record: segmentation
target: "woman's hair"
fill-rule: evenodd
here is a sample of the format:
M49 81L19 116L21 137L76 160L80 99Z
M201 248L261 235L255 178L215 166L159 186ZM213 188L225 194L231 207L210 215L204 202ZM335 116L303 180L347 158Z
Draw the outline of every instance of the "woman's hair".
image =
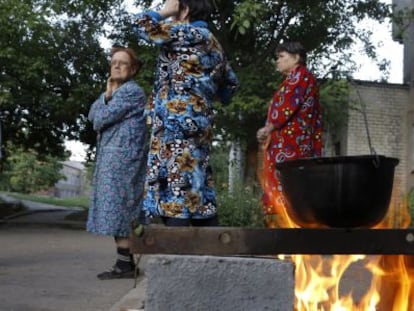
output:
M111 50L111 57L118 52L122 52L120 51L127 53L130 59L131 63L131 69L135 72L134 75L134 76L138 74L143 64L141 60L138 57L136 53L133 49L127 47L117 46L113 46Z
M209 20L213 10L210 0L179 0L179 10L180 12L186 8L184 7L189 7L189 18L190 22L198 20L202 20L207 21Z
M299 64L304 65L306 65L307 58L307 54L306 51L301 43L297 42L285 42L280 44L279 44L277 48L276 49L276 54L278 54L281 52L286 52L290 54L295 54L299 55Z

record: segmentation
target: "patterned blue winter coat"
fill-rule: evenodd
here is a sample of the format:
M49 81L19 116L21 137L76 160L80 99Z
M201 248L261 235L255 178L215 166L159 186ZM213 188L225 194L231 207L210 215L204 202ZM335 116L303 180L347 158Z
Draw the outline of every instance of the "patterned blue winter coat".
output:
M97 146L96 165L93 178L93 187L87 225L87 231L94 233L119 237L128 237L132 220L137 220L142 204L145 169L147 151L145 147L146 143L146 128L144 112L146 100L145 94L135 81L130 80L114 91L110 100L105 103L103 94L94 102L90 110L88 118L93 124L93 128L97 133Z
M213 132L213 100L219 100L225 104L229 102L238 85L237 79L226 58L221 46L204 21L196 21L189 23L165 22L157 12L149 11L134 16L133 29L138 39L161 46L158 60L152 97L147 106L147 111L152 127L146 176L145 193L143 208L147 215L187 219L201 219L210 218L216 215L216 201L209 161Z

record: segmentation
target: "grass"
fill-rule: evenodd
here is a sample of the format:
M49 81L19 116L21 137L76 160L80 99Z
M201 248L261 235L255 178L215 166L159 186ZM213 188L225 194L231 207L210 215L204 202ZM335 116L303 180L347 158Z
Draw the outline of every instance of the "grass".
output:
M245 189L237 189L235 195L230 195L225 191L218 191L219 211L221 225L256 227L262 226L261 213L259 208L260 204L259 199L249 191ZM58 198L42 195L25 194L10 192L2 192L5 194L19 200L27 200L42 203L66 207L70 208L73 207L82 208L86 210L89 208L89 196L83 196L67 198ZM410 212L413 220L414 218L414 191L411 191L408 196ZM412 223L410 227L414 227ZM0 205L2 202L0 199Z
M80 207L86 209L89 207L89 196L84 196L65 198L59 198L42 195L24 194L19 193L5 192L5 194L19 200L25 200L42 203L60 206L67 207Z

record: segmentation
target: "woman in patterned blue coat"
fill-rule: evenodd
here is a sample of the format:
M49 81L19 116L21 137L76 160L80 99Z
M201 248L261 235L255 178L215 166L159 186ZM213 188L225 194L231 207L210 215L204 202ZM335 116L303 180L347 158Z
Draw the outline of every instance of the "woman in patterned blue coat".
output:
M133 79L140 69L141 64L134 51L128 48L117 47L112 50L110 69L110 76L107 82L106 89L93 104L90 110L88 118L93 124L93 128L97 133L97 146L96 165L93 178L93 188L87 224L87 231L97 234L113 236L117 247L117 260L114 266L108 271L98 274L98 278L103 279L130 277L134 275L134 264L128 248L128 237L132 221L137 221L142 203L147 150L145 150L146 140L146 128L144 112L146 100L145 94Z
M213 118L212 102L217 99L227 104L238 85L237 78L228 63L221 46L209 29L206 21L211 13L211 5L208 0L167 0L159 12L149 11L138 14L134 17L133 29L138 39L161 46L158 60L152 97L148 104L147 110L152 129L148 160L143 209L147 216L160 216L167 226L207 225L217 225L216 198L212 183L209 159L212 140Z

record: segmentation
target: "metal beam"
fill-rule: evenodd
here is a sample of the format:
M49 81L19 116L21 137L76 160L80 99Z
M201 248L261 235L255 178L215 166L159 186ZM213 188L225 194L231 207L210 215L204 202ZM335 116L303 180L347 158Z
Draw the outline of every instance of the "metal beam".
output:
M141 236L137 236L132 233L129 240L130 249L133 253L146 254L218 255L264 255L289 254L414 254L414 229L273 229L226 227L167 227L155 225L146 226Z

